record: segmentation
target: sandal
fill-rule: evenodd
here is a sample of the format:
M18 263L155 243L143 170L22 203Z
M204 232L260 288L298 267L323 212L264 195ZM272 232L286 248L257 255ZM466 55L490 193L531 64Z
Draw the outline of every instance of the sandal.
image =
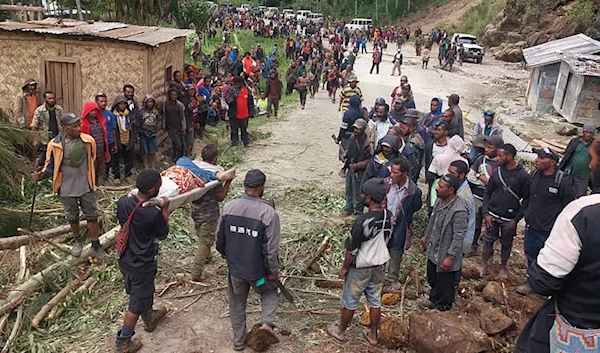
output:
M332 324L328 325L326 330L327 334L336 340L340 342L346 342L347 340L344 335L345 334L339 332L339 327L337 323L330 323Z
M363 334L369 344L375 347L377 347L379 344L378 339L375 340L375 342L371 341L370 337L369 339L370 330L365 330L364 329Z

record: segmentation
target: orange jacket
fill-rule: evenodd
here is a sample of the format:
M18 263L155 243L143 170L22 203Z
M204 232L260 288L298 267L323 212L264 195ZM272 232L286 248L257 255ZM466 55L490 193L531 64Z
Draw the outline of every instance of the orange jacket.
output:
M44 167L42 171L44 179L52 176L53 184L53 191L57 194L62 184L62 169L61 167L64 153L62 143L63 134L58 134L52 141L48 143L46 155L46 159ZM95 171L94 164L96 156L96 146L95 141L92 136L82 133L79 136L86 145L87 153L87 179L91 190L94 191L96 187L95 182Z

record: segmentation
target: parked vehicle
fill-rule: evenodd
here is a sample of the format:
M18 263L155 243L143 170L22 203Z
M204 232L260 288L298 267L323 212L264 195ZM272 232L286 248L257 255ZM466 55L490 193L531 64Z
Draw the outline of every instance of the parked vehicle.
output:
M477 37L469 34L465 34L457 33L452 37L452 42L457 44L462 43L464 50L462 57L463 61L467 59L473 60L478 63L482 63L483 58L484 54L484 48L477 43Z
M373 21L372 19L360 18L355 18L348 24L344 27L347 29L351 32L354 32L360 30L366 30L364 31L371 29L373 26Z
M308 16L311 12L312 11L304 10L298 10L296 13L296 20L301 23L307 21Z
M252 6L249 4L243 4L238 8L237 9L238 13L245 13L251 11L252 11Z
M266 11L265 12L265 17L268 18L275 18L279 15L279 11L278 8L274 7L267 7Z
M237 11L233 4L229 3L223 3L219 5L219 10L217 11L222 12L233 13Z
M319 25L323 24L324 20L323 15L320 13L312 13L308 15L308 17L307 21L310 23L314 24Z
M294 10L290 9L285 9L282 11L283 19L286 20L290 19L295 18L295 14Z

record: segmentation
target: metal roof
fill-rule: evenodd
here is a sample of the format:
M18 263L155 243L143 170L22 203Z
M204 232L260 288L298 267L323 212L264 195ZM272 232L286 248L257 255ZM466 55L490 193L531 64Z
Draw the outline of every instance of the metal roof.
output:
M600 56L594 55L582 55L564 54L560 56L562 61L569 65L571 71L578 75L589 76L593 76L600 77Z
M551 41L532 47L523 49L523 54L526 62L529 67L537 67L557 63L561 61L560 54L564 53L577 54L592 54L600 52L600 42L580 33L569 37Z
M61 20L54 18L48 18L39 21L19 22L0 22L0 31L45 34L67 36L88 37L102 39L107 39L156 47L163 43L169 42L177 38L184 37L194 32L193 31L181 29L146 26L138 26L115 22L88 22L65 19Z

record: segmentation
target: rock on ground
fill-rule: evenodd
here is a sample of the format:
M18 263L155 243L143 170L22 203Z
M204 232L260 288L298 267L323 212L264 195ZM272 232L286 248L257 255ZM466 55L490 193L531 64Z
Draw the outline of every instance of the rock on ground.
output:
M443 312L435 311L428 311L424 312L415 312L409 315L410 337L410 346L416 351L420 353L475 353L484 352L492 349L492 343L485 332L482 331L477 324L470 321L463 316L457 316L457 312L453 311L447 311Z
M262 323L258 323L253 326L252 330L248 333L247 340L247 346L251 348L257 352L262 352L268 349L273 344L279 343L279 340L273 332L265 329L260 329Z
M379 339L381 344L390 349L397 349L403 346L408 346L409 342L409 330L406 324L397 318L393 317L385 317L380 321L379 332Z
M466 311L475 315L479 318L479 323L482 330L489 335L495 335L506 331L514 327L515 321L507 316L501 311L480 300L474 300L467 306Z
M382 295L382 299L381 300L383 305L389 306L394 305L399 301L400 297L398 294L388 293L386 293Z
M491 281L483 288L483 297L487 300L496 304L501 305L504 303L503 287L497 282Z

